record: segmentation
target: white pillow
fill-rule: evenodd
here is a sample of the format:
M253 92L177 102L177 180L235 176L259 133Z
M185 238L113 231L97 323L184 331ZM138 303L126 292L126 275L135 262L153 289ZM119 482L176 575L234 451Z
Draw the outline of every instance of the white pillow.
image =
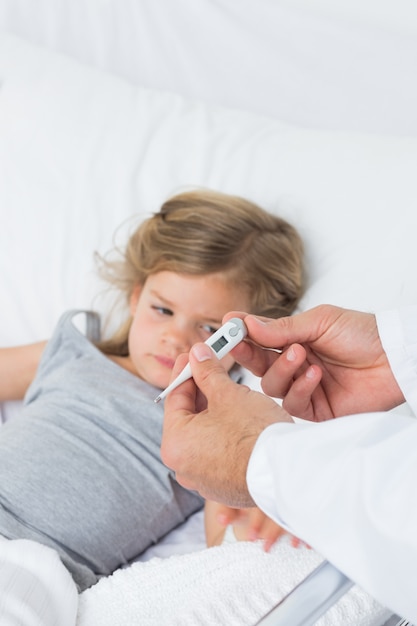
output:
M415 79L417 60L417 6L414 0L337 0L220 0L104 0L0 0L0 28L95 66L115 73L143 86L173 91L211 103L237 107L309 127L408 134L417 135L417 85Z
M69 307L102 306L93 299L99 288L94 276L93 250L109 250L116 227L136 212L143 216L157 210L165 198L183 187L201 185L245 196L286 218L298 226L306 242L309 271L309 287L300 307L305 308L323 302L373 310L416 302L417 233L417 188L414 176L417 169L417 139L311 131L287 126L274 120L239 111L206 105L171 94L144 89L12 37L4 37L0 44L0 204L2 231L0 254L1 287L0 344L4 345L48 338L61 312Z

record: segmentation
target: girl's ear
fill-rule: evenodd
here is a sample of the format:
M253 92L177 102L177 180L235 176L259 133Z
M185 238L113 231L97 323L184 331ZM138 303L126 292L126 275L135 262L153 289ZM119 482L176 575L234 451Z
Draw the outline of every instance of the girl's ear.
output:
M142 288L142 285L138 283L134 288L130 297L130 312L132 316L135 314Z

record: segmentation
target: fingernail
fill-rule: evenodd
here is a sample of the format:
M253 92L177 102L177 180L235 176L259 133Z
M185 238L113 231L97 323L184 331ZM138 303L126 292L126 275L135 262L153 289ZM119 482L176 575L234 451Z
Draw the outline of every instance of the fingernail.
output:
M291 361L295 361L296 357L296 355L295 351L292 346L287 350L286 357L287 355L287 360L293 362Z
M197 361L202 362L210 359L212 355L212 351L210 347L203 343L202 343L194 345L191 349L191 350Z
M258 324L263 326L267 324L267 322L255 316L251 316L254 321Z
M315 372L313 368L311 367L307 369L306 374L306 378L309 379L314 379L315 377Z

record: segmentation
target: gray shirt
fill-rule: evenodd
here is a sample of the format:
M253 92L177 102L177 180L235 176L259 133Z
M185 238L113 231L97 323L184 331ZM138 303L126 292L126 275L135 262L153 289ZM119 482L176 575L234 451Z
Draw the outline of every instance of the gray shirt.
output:
M22 538L31 539L55 548L72 574L80 590L94 584L100 576L107 575L136 556L202 506L203 500L196 494L182 488L160 459L163 407L153 401L160 390L144 382L103 355L71 322L75 312L71 311L63 315L43 354L36 376L26 395L22 414L0 428L0 534L11 539Z

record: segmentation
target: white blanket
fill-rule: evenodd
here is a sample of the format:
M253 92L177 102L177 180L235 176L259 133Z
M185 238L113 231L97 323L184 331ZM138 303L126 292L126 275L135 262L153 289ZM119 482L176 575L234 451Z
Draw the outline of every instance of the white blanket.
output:
M261 543L238 542L187 554L173 556L166 559L154 558L144 563L136 563L126 569L117 571L80 595L79 612L77 626L224 626L252 626L313 569L321 562L321 557L307 548L295 549L284 539L275 546L269 554L264 551ZM321 626L382 626L391 613L381 606L359 588L355 586L316 623Z

